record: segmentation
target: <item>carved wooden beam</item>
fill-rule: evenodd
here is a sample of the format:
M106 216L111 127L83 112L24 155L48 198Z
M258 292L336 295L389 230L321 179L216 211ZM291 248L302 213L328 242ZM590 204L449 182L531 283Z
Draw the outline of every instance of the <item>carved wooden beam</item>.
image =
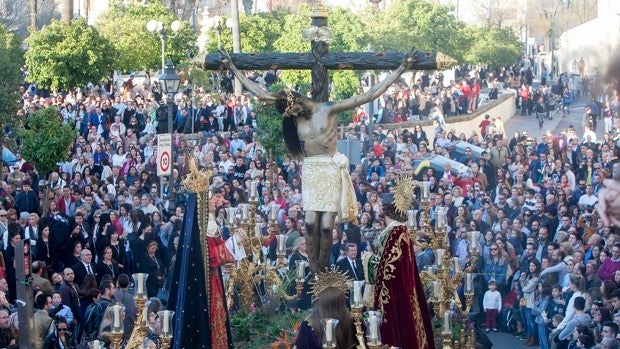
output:
M406 53L400 52L340 52L326 54L317 61L327 69L350 70L392 70L399 67ZM310 53L259 53L255 54L234 53L230 55L236 67L241 70L261 70L278 69L282 70L297 69L303 70L311 68L315 62L315 56ZM450 57L439 52L416 52L417 61L410 70L427 70L446 69L454 65L456 61ZM208 54L200 68L207 70L215 70L221 68L221 54Z

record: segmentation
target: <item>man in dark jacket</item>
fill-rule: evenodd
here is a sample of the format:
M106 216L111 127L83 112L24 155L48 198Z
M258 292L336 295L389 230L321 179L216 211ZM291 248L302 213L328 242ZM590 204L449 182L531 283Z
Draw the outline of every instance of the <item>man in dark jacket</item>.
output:
M29 181L25 181L23 184L23 190L16 196L15 201L15 208L19 213L23 212L34 213L38 212L39 203L39 199L37 193L33 190Z

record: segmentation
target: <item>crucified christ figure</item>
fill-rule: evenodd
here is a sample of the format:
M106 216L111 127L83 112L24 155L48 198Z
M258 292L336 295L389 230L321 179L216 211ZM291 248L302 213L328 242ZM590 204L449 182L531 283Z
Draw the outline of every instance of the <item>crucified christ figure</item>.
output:
M313 272L324 271L329 265L329 258L332 241L332 230L337 214L341 222L356 221L357 205L355 194L349 174L348 160L346 156L337 152L337 115L341 112L355 108L379 97L406 71L412 68L416 61L415 51L405 55L400 66L381 82L375 85L365 93L337 102L318 102L291 91L283 91L277 94L267 92L237 69L229 55L222 53L222 62L250 92L265 103L274 104L276 108L283 116L283 132L285 144L294 158L303 159L302 184L303 207L306 214L307 246L310 268Z

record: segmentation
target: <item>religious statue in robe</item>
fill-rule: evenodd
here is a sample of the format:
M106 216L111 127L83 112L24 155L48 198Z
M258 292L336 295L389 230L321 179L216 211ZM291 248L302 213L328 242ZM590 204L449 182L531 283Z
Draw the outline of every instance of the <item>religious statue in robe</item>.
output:
M184 183L187 189L191 192L186 202L186 212L179 242L168 307L175 312L173 339L172 347L176 349L193 348L216 349L232 349L233 345L222 277L221 265L232 261L232 257L220 235L213 215L208 213L207 207L208 175L198 172L195 163L191 160L190 173Z
M414 242L403 222L406 221L406 213L413 199L413 182L407 177L403 177L397 185L394 191L394 201L384 204L384 217L387 224L386 228L382 230L377 239L377 254L365 253L363 258L366 281L366 303L382 313L382 322L380 326L381 339L384 344L405 349L434 349L435 345L430 314L424 291L424 287L418 272L414 251ZM406 199L399 196L404 192L412 193Z

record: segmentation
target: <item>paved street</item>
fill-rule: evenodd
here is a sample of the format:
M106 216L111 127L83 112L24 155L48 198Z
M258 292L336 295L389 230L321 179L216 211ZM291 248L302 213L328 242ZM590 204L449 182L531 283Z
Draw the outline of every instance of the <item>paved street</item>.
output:
M494 345L493 347L499 349L515 349L536 348L532 346L527 346L523 345L523 342L517 339L513 336L509 334L501 332L493 333L495 332L491 332L487 334L489 338Z
M571 104L571 114L563 117L560 115L553 118L553 120L545 120L542 130L538 128L538 123L534 115L526 116L521 116L518 109L516 113L510 120L505 123L506 134L509 139L513 136L514 132L520 132L527 131L529 137L535 137L539 142L542 134L550 130L554 133L560 133L563 129L567 129L572 124L577 131L577 135L581 138L583 131L581 124L585 105L587 101L584 97ZM599 121L596 129L597 139L603 136L603 128L602 121Z
M539 129L535 115L525 116L520 116L520 110L508 121L505 124L506 133L508 138L512 138L513 134L518 131L520 132L527 131L529 137L535 137L539 142L542 134L550 130L554 133L558 133L572 125L574 126L579 137L583 132L581 125L582 122L583 110L586 100L582 98L571 105L571 114L563 117L560 115L555 117L551 120L545 120L544 124L542 129ZM597 136L602 136L602 120L597 127Z

